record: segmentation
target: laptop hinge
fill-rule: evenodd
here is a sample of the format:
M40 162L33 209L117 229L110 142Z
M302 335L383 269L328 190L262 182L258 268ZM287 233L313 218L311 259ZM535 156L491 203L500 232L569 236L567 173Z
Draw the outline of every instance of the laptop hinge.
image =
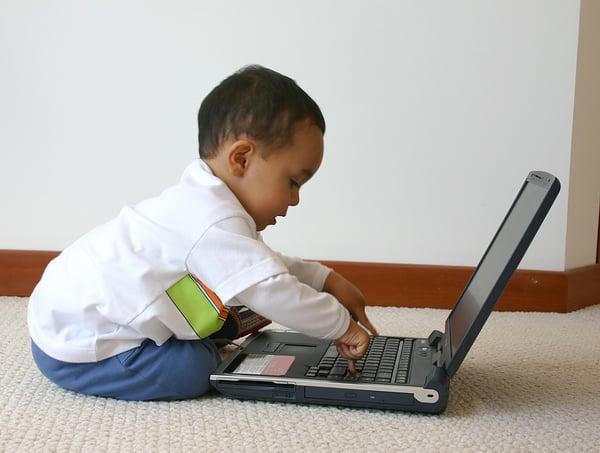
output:
M432 347L437 347L438 350L440 347L440 342L443 337L443 333L437 330L434 330L430 335L428 338L429 345Z
M428 340L429 344L434 351L432 355L433 363L439 367L443 366L442 365L443 354L442 353L443 342L442 341L444 334L439 331L435 330L429 335Z

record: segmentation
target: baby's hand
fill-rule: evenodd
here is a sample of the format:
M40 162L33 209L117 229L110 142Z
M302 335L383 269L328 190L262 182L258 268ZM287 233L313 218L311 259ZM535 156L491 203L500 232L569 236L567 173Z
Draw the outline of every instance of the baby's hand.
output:
M348 369L353 375L356 371L355 361L361 358L367 351L370 340L369 334L353 320L350 320L350 324L344 335L335 341L338 352L348 360Z

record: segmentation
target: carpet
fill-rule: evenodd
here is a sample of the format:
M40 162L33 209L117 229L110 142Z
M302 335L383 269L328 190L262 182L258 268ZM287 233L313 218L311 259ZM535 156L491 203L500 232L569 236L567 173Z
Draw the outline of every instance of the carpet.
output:
M232 400L213 394L192 401L170 402L128 402L79 395L59 388L44 378L33 364L26 325L27 298L0 297L0 327L3 339L0 345L0 451L12 452L165 452L194 451L209 452L236 451L394 452L399 451L473 452L489 451L530 452L600 451L600 304L570 314L494 312L451 384L451 397L446 411L439 415L410 414L401 412ZM368 307L369 316L382 334L427 336L432 329L442 329L448 310Z

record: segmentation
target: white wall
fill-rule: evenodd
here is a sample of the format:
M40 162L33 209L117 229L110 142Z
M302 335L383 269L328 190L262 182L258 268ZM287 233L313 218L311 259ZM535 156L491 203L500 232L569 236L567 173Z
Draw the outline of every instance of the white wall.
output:
M326 158L318 175L303 190L301 203L264 236L274 248L307 258L381 262L475 265L529 169L543 169L559 176L564 189L521 267L564 271L567 202L580 2L559 0L447 1L358 0L283 2L277 0L208 2L186 1L55 1L3 0L0 21L0 192L1 199L0 248L60 250L91 227L115 215L121 206L155 194L176 181L183 167L197 155L195 115L203 96L227 75L247 63L261 63L294 77L320 104L327 119Z

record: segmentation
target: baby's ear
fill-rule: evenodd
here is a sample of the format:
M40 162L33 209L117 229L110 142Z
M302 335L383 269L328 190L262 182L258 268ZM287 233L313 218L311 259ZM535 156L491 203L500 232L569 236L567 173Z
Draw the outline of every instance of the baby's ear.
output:
M227 152L227 163L230 173L234 176L242 176L248 167L249 161L256 151L254 145L251 141L243 139L245 140L239 140L232 143Z

